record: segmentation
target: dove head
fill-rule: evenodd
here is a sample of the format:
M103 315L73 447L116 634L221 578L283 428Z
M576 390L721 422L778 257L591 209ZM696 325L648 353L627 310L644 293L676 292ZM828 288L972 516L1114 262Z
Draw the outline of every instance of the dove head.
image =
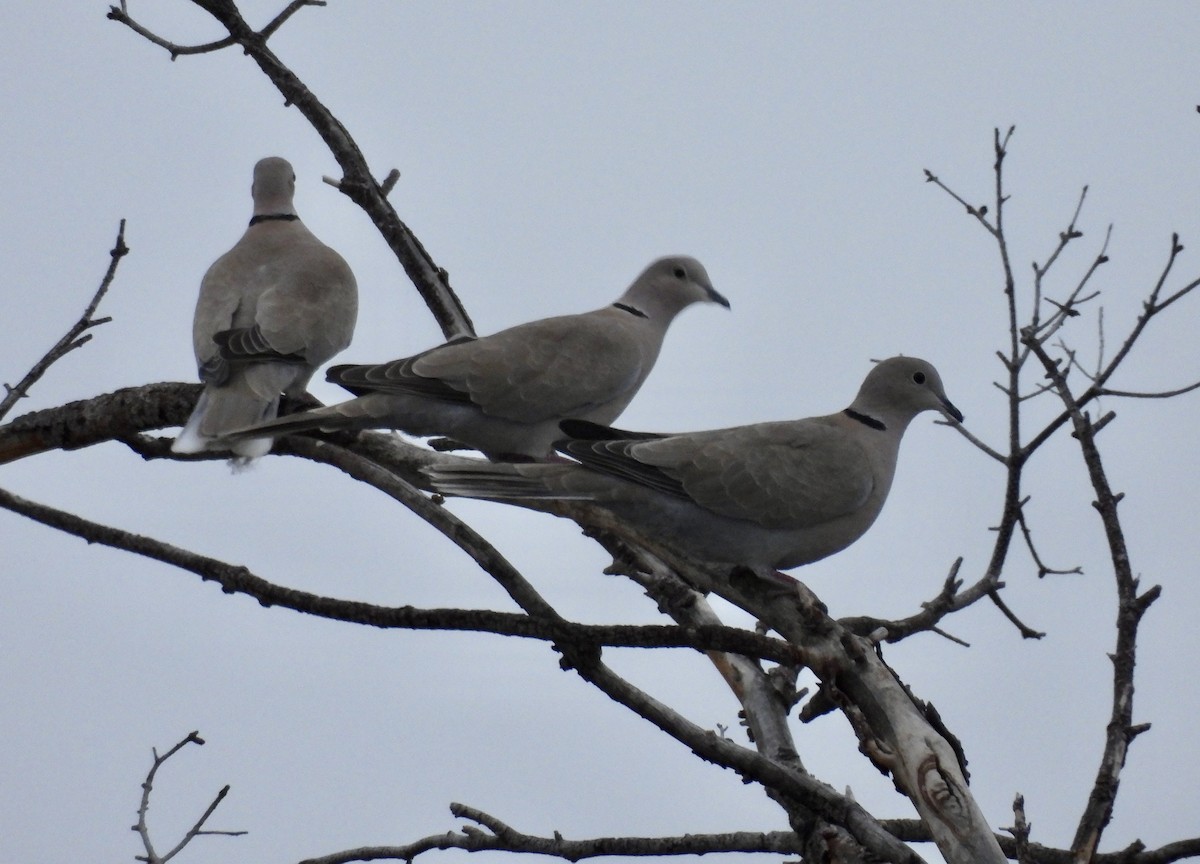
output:
M958 422L963 421L963 415L948 399L938 372L931 364L921 359L909 357L894 357L878 363L866 377L850 410L890 427L894 424L901 430L918 414L927 410L936 410Z
M280 157L266 157L255 164L253 176L252 193L255 215L278 214L294 214L293 199L295 184L294 170L288 161Z
M729 301L714 289L704 267L694 258L683 256L673 256L656 260L643 271L621 297L618 303L637 310L653 320L669 323L681 310L695 302L713 302L729 308Z

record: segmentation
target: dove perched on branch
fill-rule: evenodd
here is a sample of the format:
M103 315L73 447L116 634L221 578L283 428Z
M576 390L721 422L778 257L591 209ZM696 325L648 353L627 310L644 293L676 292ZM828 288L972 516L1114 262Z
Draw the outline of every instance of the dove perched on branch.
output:
M550 456L563 418L578 418L606 424L616 419L641 387L655 363L667 329L678 313L693 303L707 301L729 307L728 301L713 288L704 267L695 259L679 256L660 259L650 264L615 303L590 312L532 321L483 337L450 342L411 357L376 365L344 365L332 367L326 376L358 396L346 402L291 415L235 432L236 438L311 430L393 428L418 436L444 436L496 458L544 459Z
M945 395L941 379L932 365L916 358L896 357L878 363L866 377L854 401L846 410L833 415L682 434L630 433L575 420L562 423L565 438L556 448L579 463L439 465L425 469L434 488L442 494L501 500L559 499L592 501L616 514L646 536L659 538L696 559L710 563L787 569L812 562L840 551L862 536L880 513L892 483L901 438L910 421L922 411L936 410L960 422L963 416Z
M229 448L237 457L254 458L269 452L273 438L260 436L229 442L222 439L224 433L275 417L281 394L302 395L315 370L350 344L357 315L357 285L344 258L316 238L299 219L293 205L295 178L291 164L279 157L267 157L255 164L252 184L253 214L248 228L236 245L213 263L203 277L193 323L194 349L204 389L192 414L171 449L179 454Z

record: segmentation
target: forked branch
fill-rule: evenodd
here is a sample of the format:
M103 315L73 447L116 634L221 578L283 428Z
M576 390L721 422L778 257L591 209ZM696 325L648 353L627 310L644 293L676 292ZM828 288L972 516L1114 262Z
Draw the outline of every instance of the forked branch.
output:
M146 854L135 858L148 864L164 864L173 858L198 836L240 836L248 833L244 831L212 830L204 829L204 825L229 792L230 788L227 784L220 790L204 812L170 851L160 855L154 848L147 821L149 805L155 779L159 768L184 747L189 744L201 746L206 742L194 730L162 755L153 749L153 763L142 786L142 793L138 814L138 821L132 828L141 838Z

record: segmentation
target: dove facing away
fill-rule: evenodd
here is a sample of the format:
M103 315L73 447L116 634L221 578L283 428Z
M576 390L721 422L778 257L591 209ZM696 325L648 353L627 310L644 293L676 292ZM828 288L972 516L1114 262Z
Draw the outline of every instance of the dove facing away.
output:
M275 417L282 392L295 397L303 393L316 369L350 344L357 315L357 285L344 258L316 238L299 219L293 205L295 178L291 164L279 157L267 157L255 164L252 183L253 215L243 238L209 267L202 280L193 323L194 349L204 389L190 418L171 448L178 454L230 448L237 457L251 459L269 452L273 438L260 436L229 442L221 437L227 432Z
M328 370L327 378L357 395L347 402L290 415L237 432L236 436L275 435L297 431L378 428L399 429L416 436L445 436L496 458L535 460L548 458L561 434L558 423L568 417L606 424L616 419L638 391L655 363L667 329L678 313L693 303L707 301L729 307L728 301L713 288L704 267L693 258L677 256L656 260L645 269L616 302L594 311L527 322L488 336L450 342L416 355L377 365L340 365Z
M568 499L593 501L618 515L647 536L659 538L692 557L710 563L786 569L815 561L844 549L865 533L880 512L892 484L901 437L911 420L922 411L937 410L959 422L963 416L946 397L940 377L932 365L916 358L896 357L878 363L867 376L850 407L833 415L682 434L630 433L570 420L561 424L567 436L556 448L580 463L443 465L424 469L434 488L442 494L501 500Z

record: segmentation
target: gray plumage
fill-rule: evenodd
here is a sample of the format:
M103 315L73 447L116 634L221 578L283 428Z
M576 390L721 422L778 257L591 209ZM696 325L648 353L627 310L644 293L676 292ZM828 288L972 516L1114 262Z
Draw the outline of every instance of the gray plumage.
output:
M193 323L193 343L201 381L206 385L192 414L171 448L179 454L230 448L237 457L254 458L269 452L273 438L258 436L230 442L223 439L225 433L275 417L281 394L302 395L314 371L351 343L357 312L357 285L349 267L339 254L319 241L297 218L293 203L295 177L291 164L279 157L268 157L255 164L252 189L253 219L239 242L213 263L203 277Z
M701 561L721 564L789 568L816 561L845 548L863 535L879 514L892 484L901 437L911 420L922 411L937 410L960 422L963 416L949 401L934 366L916 358L896 357L877 364L866 377L853 403L845 411L826 416L667 436L624 432L572 421L562 423L567 437L557 448L580 464L507 465L487 464L433 466L426 471L435 489L443 494L500 500L569 499L593 501L617 514L648 536L660 538Z
M445 436L496 458L544 459L550 455L563 418L574 417L609 424L624 410L648 376L658 356L667 329L677 314L692 303L706 301L729 307L728 301L714 290L702 265L693 258L678 256L653 261L614 304L590 312L532 321L487 336L448 343L414 356L377 365L346 365L331 367L326 378L357 394L355 400L291 415L238 432L239 436L268 433L274 435L313 429L394 428L418 436Z

